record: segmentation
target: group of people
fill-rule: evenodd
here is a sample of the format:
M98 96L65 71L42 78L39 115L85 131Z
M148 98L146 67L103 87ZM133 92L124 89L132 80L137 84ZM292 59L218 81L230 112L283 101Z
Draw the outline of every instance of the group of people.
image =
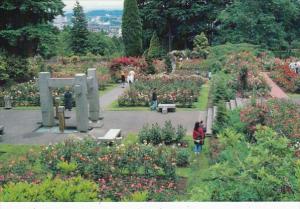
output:
M196 155L199 155L202 150L202 146L204 145L205 138L205 134L206 130L204 126L203 121L199 121L201 122L196 122L194 128L193 132L193 136L194 144L195 144L194 151Z
M131 84L134 82L135 72L132 70L128 73L127 77L127 81L130 85ZM125 72L123 71L122 70L121 75L122 88L125 88L126 80Z

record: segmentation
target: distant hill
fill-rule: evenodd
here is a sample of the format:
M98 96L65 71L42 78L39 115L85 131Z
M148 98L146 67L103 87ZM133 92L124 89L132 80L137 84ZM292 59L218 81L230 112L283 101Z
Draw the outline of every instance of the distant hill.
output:
M90 18L98 16L102 16L109 15L117 17L118 16L122 16L123 12L123 10L97 10L93 11L90 11L86 13L86 15L89 19ZM66 13L65 16L69 18L72 16L72 13Z

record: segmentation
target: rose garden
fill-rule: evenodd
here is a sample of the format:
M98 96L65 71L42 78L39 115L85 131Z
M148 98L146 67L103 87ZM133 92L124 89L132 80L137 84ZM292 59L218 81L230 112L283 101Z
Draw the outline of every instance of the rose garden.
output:
M117 40L103 38L106 42L98 46L112 51L105 53L94 53L98 48L92 47L98 39L89 39L92 43L88 52L80 53L58 54L52 57L33 56L27 59L0 54L0 104L1 108L0 117L0 201L7 202L134 202L159 201L163 202L178 201L300 201L300 72L290 67L290 63L297 63L299 55L293 54L278 56L273 50L245 43L210 45L204 33L193 37L192 46L166 52L157 36L154 32L149 47L142 53L133 54L128 52L134 49L137 40L130 44L126 43L126 37L112 49L107 46ZM206 136L202 151L199 156L194 153L193 128L196 121L203 121L206 132ZM151 110L154 90L157 95L158 106ZM175 111L160 109L159 105L168 105ZM66 92L71 93L71 103L67 101ZM134 75L134 82L128 82L132 71ZM59 37L62 42L72 33ZM122 85L122 76L125 76L126 84Z

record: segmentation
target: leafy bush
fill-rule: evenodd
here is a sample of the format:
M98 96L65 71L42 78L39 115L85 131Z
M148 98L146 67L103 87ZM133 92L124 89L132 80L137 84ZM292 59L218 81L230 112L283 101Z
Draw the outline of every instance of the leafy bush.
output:
M94 182L82 179L81 177L74 178L63 180L57 178L53 180L49 178L38 184L29 183L25 182L15 183L9 183L3 187L3 189L0 195L0 201L11 202L69 202L76 201L74 202L91 201L97 201L97 186Z
M130 195L127 197L123 198L123 200L121 201L126 202L146 202L148 199L148 191L144 191L142 192L135 192Z
M176 162L177 166L183 167L187 167L185 166L189 165L189 158L190 154L188 150L189 149L179 148L179 150L177 152L176 158Z
M152 124L151 129L147 123L140 131L138 135L139 139L140 142L149 144L150 143L156 145L160 144L164 144L168 145L178 143L182 141L186 134L186 129L185 129L180 125L176 128L172 125L171 121L166 121L163 127L161 129L160 126L156 123L157 124Z
M231 129L227 129L218 136L224 147L224 151L220 154L219 163L214 165L210 169L210 176L204 179L208 186L204 188L198 188L193 191L201 194L204 192L209 195L209 200L218 201L284 201L297 199L294 194L299 192L296 185L296 170L293 157L293 153L288 144L288 139L280 136L270 128L259 126L255 134L255 139L256 143L251 144L246 141L244 135Z
M72 140L69 140L64 143L48 146L43 149L40 156L40 160L44 168L56 175L61 173L62 167L61 160L69 163L63 163L64 167L68 167L65 170L71 171L69 175L79 174L85 177L91 178L95 180L102 177L105 178L111 175L123 175L127 173L130 175L142 175L150 177L158 176L163 176L167 179L172 179L176 178L175 170L176 166L176 162L175 155L169 152L166 147L154 147L150 145L142 145L134 144L127 147L121 145L109 148L104 148L97 144L96 142L88 140L76 142ZM74 161L74 166L71 166Z
M247 124L247 129L248 133L252 135L255 131L258 124L270 126L272 128L278 133L288 137L290 139L295 143L300 140L300 134L299 130L300 124L300 118L299 105L293 103L293 102L275 99L273 99L264 104L254 104L253 106L249 106L241 110L241 120Z

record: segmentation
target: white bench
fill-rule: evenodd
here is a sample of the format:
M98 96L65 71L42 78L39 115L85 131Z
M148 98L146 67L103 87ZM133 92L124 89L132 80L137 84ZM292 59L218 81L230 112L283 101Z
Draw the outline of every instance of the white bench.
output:
M102 137L98 137L97 139L102 141L105 142L110 142L120 140L122 139L121 134L121 129L111 129L105 134L106 135Z
M159 104L158 107L158 111L160 111L161 110L163 114L167 114L169 109L176 111L176 104Z

